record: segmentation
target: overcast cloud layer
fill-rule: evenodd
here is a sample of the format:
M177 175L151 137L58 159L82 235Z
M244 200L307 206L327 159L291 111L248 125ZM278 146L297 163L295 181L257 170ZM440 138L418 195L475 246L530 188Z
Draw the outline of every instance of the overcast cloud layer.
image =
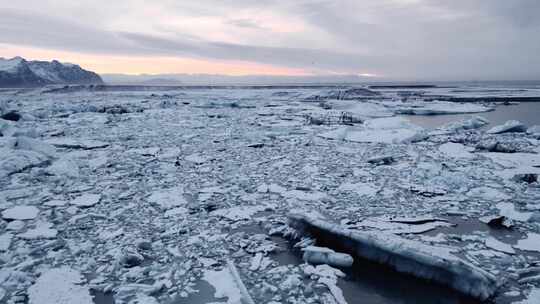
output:
M534 0L311 0L218 0L176 1L172 0L152 1L102 0L82 1L54 0L18 1L0 0L0 43L11 45L80 53L119 56L161 56L229 61L244 61L298 69L315 74L372 74L395 79L451 79L458 80L487 79L540 79L540 19L536 15L540 10L540 1Z

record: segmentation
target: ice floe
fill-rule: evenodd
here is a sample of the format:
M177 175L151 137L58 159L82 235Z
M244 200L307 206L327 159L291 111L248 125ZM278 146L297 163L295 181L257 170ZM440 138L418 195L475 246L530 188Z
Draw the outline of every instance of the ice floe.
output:
M518 241L516 245L514 245L514 248L527 251L533 251L540 252L540 234L536 233L528 233L527 238Z
M75 206L84 208L87 207L91 207L98 203L101 199L101 195L99 194L84 194L80 196L79 196L69 202L73 205Z
M2 212L2 216L4 219L11 220L28 220L33 219L37 217L39 213L39 209L37 207L33 206L16 206L10 208L3 211Z
M67 267L45 270L37 280L28 290L30 304L71 304L75 303L82 304L93 304L93 301L87 286L82 285L83 281L82 275L77 271Z

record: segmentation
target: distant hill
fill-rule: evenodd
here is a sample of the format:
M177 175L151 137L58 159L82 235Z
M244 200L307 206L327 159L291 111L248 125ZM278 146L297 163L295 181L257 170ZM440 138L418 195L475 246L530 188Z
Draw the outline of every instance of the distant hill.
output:
M28 61L20 57L16 57L9 59L0 58L0 87L37 87L52 84L103 84L103 81L99 75L93 72L82 69L79 65L64 63L54 60L50 62L46 61Z
M149 85L172 86L195 85L280 85L303 84L329 84L358 83L373 80L373 78L358 76L360 75L317 75L307 76L263 75L246 75L238 76L214 74L141 74L137 75L115 74L103 74L101 75L106 83L112 85Z

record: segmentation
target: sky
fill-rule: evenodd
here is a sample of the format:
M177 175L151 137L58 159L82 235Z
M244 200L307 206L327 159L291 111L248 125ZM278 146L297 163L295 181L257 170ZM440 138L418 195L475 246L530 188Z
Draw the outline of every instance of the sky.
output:
M540 80L540 19L536 16L540 10L540 1L536 0L172 0L145 1L141 0L0 0L0 57L22 56L28 59L57 60L75 63L99 73L150 74L181 73L238 75L357 75L382 79L424 80Z

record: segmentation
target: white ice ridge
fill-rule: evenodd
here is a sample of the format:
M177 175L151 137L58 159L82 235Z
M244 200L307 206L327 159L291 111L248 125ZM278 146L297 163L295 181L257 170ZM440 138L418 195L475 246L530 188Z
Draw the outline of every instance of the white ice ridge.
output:
M427 245L416 241L408 240L392 234L383 232L366 232L350 230L322 219L312 218L307 215L298 213L290 213L289 218L290 225L302 233L310 234L315 237L321 237L339 242L341 246L346 248L356 255L363 258L390 266L398 272L406 273L421 278L431 280L450 287L460 292L482 300L492 297L499 285L495 276L483 270L452 254L450 249Z

